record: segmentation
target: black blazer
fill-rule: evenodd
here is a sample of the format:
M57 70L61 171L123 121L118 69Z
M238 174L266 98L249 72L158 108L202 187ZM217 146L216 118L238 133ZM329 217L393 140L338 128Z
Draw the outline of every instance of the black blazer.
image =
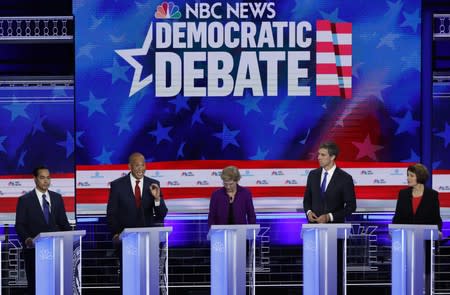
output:
M64 231L69 231L71 228L67 218L63 200L60 194L52 191L48 191L51 205L50 211L49 225L45 220L44 214L35 190L33 190L24 195L19 198L16 209L16 219L15 228L21 242L24 243L27 238L35 238L38 234L43 232Z
M337 167L336 167L325 193L325 198L321 198L321 184L320 184L322 168L315 169L310 172L307 179L307 185L303 201L303 205L305 213L310 210L318 216L325 214L332 213L333 217L333 223L344 223L346 217L352 214L356 209L356 200L353 180L350 174Z
M422 199L416 211L416 214L413 214L412 201L412 187L407 188L399 191L395 214L392 222L395 224L425 224L438 225L439 230L442 231L442 220L440 214L440 208L438 196L438 192L432 189L425 187Z
M141 208L137 209L135 203L134 190L133 192L130 176L129 174L111 182L111 185L107 207L107 222L113 235L121 233L125 228L148 227L162 225L165 217L168 211L161 193L161 197L160 206L155 206L153 197L150 191L150 186L153 182L159 186L159 182L156 180L148 177L144 177Z

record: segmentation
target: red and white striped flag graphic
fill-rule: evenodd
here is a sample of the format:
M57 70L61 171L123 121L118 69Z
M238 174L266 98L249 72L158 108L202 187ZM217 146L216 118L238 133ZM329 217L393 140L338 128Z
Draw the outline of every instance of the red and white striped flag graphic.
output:
M318 20L316 23L317 30L316 31L316 96L339 96L343 98L351 98L352 94L352 24L343 22L337 23L332 23L327 20Z

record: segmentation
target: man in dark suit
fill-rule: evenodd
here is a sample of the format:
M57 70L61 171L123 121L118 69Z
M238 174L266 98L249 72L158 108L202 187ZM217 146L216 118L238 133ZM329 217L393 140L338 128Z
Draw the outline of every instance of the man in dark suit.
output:
M339 151L335 143L330 142L320 145L318 153L318 160L321 168L313 170L309 173L307 180L307 185L303 201L303 205L309 222L314 223L326 223L330 222L337 223L341 223L345 222L345 218L353 213L356 209L356 200L353 179L349 174L336 166L335 161Z
M121 246L119 236L122 231L126 228L147 227L158 226L163 225L165 217L168 211L161 192L159 181L145 176L146 165L144 156L139 153L133 153L129 158L129 165L130 173L111 182L111 186L107 208L107 219L113 238L113 243L115 246L120 259L122 258L121 253Z
M33 239L39 234L43 232L66 231L72 230L67 218L62 196L55 192L48 190L51 182L50 173L46 167L42 166L33 170L34 181L36 185L35 189L20 197L17 204L16 213L16 223L15 225L16 231L23 246L23 250L25 262L25 268L27 277L29 294L35 294L35 252Z
M146 165L144 156L139 153L133 153L129 158L129 163L130 173L111 182L111 186L107 208L107 219L114 241L117 242L120 234L125 228L148 227L163 225L164 219L168 211L161 193L159 181L145 176Z
M344 223L346 217L352 214L356 209L356 200L353 179L349 174L336 166L335 161L339 151L338 146L332 142L320 144L318 152L318 159L320 168L311 171L308 176L306 189L303 202L304 210L310 223ZM337 294L343 294L343 279L342 272L343 252L343 244L342 240L338 240L337 255L338 266L337 277Z

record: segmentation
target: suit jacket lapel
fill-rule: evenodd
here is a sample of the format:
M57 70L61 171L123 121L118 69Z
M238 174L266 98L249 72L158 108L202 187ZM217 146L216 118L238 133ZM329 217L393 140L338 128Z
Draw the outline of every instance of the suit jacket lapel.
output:
M333 174L334 175L332 175L328 185L326 188L326 192L327 192L331 189L336 185L336 179L338 176L338 169L337 166Z
M134 203L135 203L135 198L133 185L131 181L130 173L129 173L126 179L127 186L128 188L126 189L130 192L126 195L128 195L130 196L130 200Z

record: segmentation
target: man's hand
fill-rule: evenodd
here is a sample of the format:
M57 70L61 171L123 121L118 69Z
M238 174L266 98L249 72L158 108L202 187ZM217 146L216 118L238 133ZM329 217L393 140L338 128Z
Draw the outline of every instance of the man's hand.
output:
M329 221L329 216L328 214L324 214L320 216L316 219L317 224L318 223L328 223Z
M152 196L153 196L155 201L158 202L160 201L160 188L157 184L153 183L150 185L150 189Z
M307 215L309 222L311 222L312 223L317 222L317 218L316 214L312 211L310 211Z
M32 248L34 247L34 243L32 238L28 238L25 240L25 244L27 248Z

